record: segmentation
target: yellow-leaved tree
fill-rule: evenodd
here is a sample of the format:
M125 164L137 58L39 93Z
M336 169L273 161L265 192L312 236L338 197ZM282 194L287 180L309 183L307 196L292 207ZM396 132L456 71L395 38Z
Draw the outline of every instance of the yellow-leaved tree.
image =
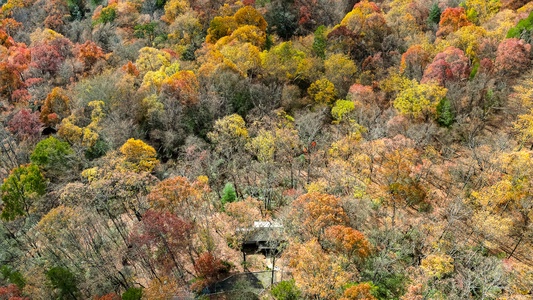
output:
M531 245L531 223L533 219L533 168L533 151L522 150L503 154L495 158L494 163L500 166L500 172L497 180L490 185L478 191L472 193L473 202L478 208L475 212L472 224L485 238L488 245L493 246L502 243L509 245L511 250L509 257L513 255L522 244L530 245L523 249L530 249Z
M141 140L131 138L120 148L120 152L124 155L123 165L126 169L138 172L144 172L142 171L150 172L157 166L159 162L156 157L156 153L155 149Z
M400 91L395 99L393 104L396 109L403 115L417 118L422 116L426 117L435 113L438 104L446 95L447 89L436 84L431 83L421 84L417 81L413 79L406 88Z
M337 91L333 83L327 79L323 78L316 81L311 84L307 91L309 95L315 102L323 104L329 104L336 100L337 96Z
M101 123L105 115L103 110L104 108L104 101L96 100L88 103L87 108L91 109L91 122L83 128L75 124L78 123L78 117L74 114L62 120L58 133L60 136L72 144L85 147L93 147L99 139L99 132L101 129Z

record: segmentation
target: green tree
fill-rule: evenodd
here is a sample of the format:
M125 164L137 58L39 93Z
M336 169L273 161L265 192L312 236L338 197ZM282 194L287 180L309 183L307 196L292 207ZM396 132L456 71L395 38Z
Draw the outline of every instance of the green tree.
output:
M96 21L94 22L95 24L100 23L110 23L114 21L117 15L116 9L117 5L109 5L109 6L102 8L100 15Z
M519 21L517 25L509 30L507 34L506 38L514 38L523 39L529 43L532 41L531 34L533 30L533 10L528 16L528 17Z
M325 59L325 51L327 46L326 27L322 25L318 27L314 33L313 52L319 57L323 59Z
M36 146L30 157L31 162L36 165L51 170L62 169L68 165L67 160L67 156L74 154L69 144L66 142L61 141L52 136L48 138L39 142Z
M122 295L122 300L140 300L142 297L142 288L128 288Z
M294 279L287 281L282 281L277 284L272 288L271 292L275 299L278 300L295 300L300 299L301 293L299 289L296 286Z
M9 221L13 220L20 216L29 215L33 208L34 204L40 196L44 195L46 190L46 183L44 178L37 165L33 164L29 164L18 167L12 170L8 178L4 180L4 182L0 188L2 203L3 201L3 208L0 217L1 219Z
M440 8L438 5L438 3L434 3L431 8L430 11L429 15L428 20L431 24L439 24L440 20L441 13L442 13Z
M46 272L46 276L49 281L50 286L54 289L58 289L58 299L78 299L78 295L79 293L77 285L77 280L74 274L67 269L63 267L53 267Z
M437 123L442 126L447 127L449 127L454 123L455 119L455 114L451 106L451 102L446 98L442 98L438 105L437 104L436 111Z
M20 290L22 290L26 284L26 282L22 274L19 272L12 269L9 266L5 265L0 268L0 273L3 280L16 285Z
M236 193L235 189L232 183L227 183L224 188L222 192L221 202L223 206L228 203L231 203L235 201L237 196Z

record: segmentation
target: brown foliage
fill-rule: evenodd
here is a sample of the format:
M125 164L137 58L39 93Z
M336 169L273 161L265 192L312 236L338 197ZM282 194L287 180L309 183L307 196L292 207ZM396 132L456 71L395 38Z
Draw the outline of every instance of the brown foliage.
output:
M459 7L453 8L449 7L442 12L441 17L439 24L439 29L437 32L437 37L444 37L451 33L456 31L460 28L464 26L473 25L467 18L464 7Z
M70 114L70 100L63 89L56 87L48 94L45 100L41 109L40 119L42 123L46 126L55 126L60 123L62 119L68 117Z
M344 225L348 223L348 218L343 208L342 208L340 199L332 195L317 193L308 193L297 198L291 205L291 217L294 218L293 224L304 236L311 237L320 237L324 232L327 227L335 225Z

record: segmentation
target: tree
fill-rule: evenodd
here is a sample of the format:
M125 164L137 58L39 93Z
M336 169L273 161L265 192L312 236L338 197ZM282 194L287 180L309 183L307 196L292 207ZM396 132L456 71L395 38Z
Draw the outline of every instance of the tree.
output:
M171 58L170 54L164 51L160 50L150 47L144 47L139 50L139 56L136 61L135 64L139 71L143 76L146 72L159 70L163 66L170 66L171 62Z
M532 41L533 21L533 12L531 12L526 19L522 19L513 27L507 32L506 38L513 38L522 39L529 43L533 42Z
M332 299L336 298L340 295L342 287L353 279L354 274L342 268L343 260L327 253L323 250L316 239L313 239L303 244L295 243L291 244L284 254L288 259L296 285L307 297L318 299Z
M179 71L162 81L161 86L161 92L165 97L169 97L178 102L182 105L186 107L190 107L196 105L199 100L199 84L196 75L191 71ZM170 107L166 107L166 109L171 109Z
M264 48L266 41L266 35L264 31L257 27L252 25L244 25L239 27L231 33L231 35L222 38L217 41L216 46L219 47L229 44L232 42L249 43L256 47L260 48L260 49Z
M239 114L232 114L216 121L213 127L213 132L208 133L208 137L215 145L216 151L222 154L228 159L234 153L243 150L249 137L245 122Z
M154 210L148 210L143 216L141 222L134 227L129 238L132 248L130 248L136 263L141 263L146 269L150 273L157 278L161 276L168 276L172 274L176 274L177 279L184 284L187 280L187 274L191 274L193 270L188 270L187 257L190 253L191 249L191 237L193 224L182 219L168 212L158 212Z
M149 281L148 285L143 289L143 295L144 299L170 299L175 296L179 294L181 289L182 283L174 276L161 276L163 277L153 279Z
M496 242L504 242L506 238L512 238L514 244L510 248L509 258L513 256L522 243L530 244L531 240L529 239L533 214L532 215L533 202L530 196L533 187L530 180L533 175L530 168L533 152L526 150L521 150L508 153L504 153L499 156L497 160L500 166L499 175L490 185L478 191L472 192L473 202L481 207L474 213L473 224L485 237L485 239L489 246ZM496 223L502 225L499 227L494 227Z
M263 17L256 9L251 6L244 6L237 11L234 15L235 20L239 27L245 25L250 25L258 27L262 31L266 31L267 23Z
M390 31L383 13L376 3L365 0L364 1L358 2L348 14L344 17L340 23L340 27L345 27L350 33L361 39L361 44L366 46L364 50L368 51L369 53L373 53L382 50L382 43L384 38L388 35Z
M495 64L496 69L503 77L511 79L519 75L529 68L531 61L530 55L531 51L531 45L526 43L522 40L513 38L509 39L506 39L499 44Z
M296 7L285 1L272 1L271 3L272 7L268 11L266 15L270 31L274 32L284 40L289 40L294 34L298 27L298 11Z
M93 21L93 26L99 24L104 24L113 22L116 19L117 15L117 7L118 7L117 3L112 3L105 7L96 10L92 17Z
M372 284L370 283L360 283L351 286L346 289L343 294L341 299L339 300L378 300L372 294L374 288Z
M464 7L455 7L457 8L447 7L442 13L440 19L439 25L439 29L437 32L437 37L445 37L449 34L456 31L463 26L467 26L472 24L468 19Z
M470 74L470 68L469 59L465 56L463 51L457 48L450 46L440 53L436 55L431 64L424 70L424 74L421 81L422 84L427 83L435 80L439 85L444 86L449 81L459 81L467 78Z
M428 19L432 24L439 24L441 18L441 14L442 12L440 8L437 3L435 3L431 6Z
M195 291L199 291L220 279L223 275L227 275L229 271L229 265L224 263L222 260L216 257L210 252L204 252L196 259L194 265L197 278L196 279L197 281L194 286Z
M56 47L48 43L43 43L38 45L31 48L31 66L35 67L38 70L45 74L48 74L54 77L58 71L60 66L64 62L65 58L59 51Z
M268 52L263 52L262 57L261 55L262 65L266 74L274 78L283 82L290 80L294 80L305 76L302 69L302 65L306 57L305 53L296 49L290 40L289 42L284 42L271 48Z
M528 113L519 115L517 120L514 125L514 127L519 133L519 139L522 144L530 143L532 138L533 138L533 110Z
M24 86L19 70L12 65L5 62L0 62L0 94L6 97L11 98L14 91L18 90Z
M44 268L53 268L59 265L76 275L79 290L83 298L108 292L118 286L126 288L131 285L131 278L125 260L125 255L128 246L127 233L124 238L123 227L116 226L119 221L106 213L102 204L97 202L98 198L104 198L106 195L93 194L84 187L80 188L78 184L77 189L71 187L71 192L78 193L74 196L63 196L63 201L77 204L71 207L63 205L54 208L44 215L32 231L35 242L39 244ZM68 279L64 284L72 284L72 280ZM72 199L64 199L78 197L78 200ZM90 281L85 280L90 277Z
M95 43L91 41L86 41L85 43L77 46L75 51L77 59L83 64L85 71L89 71L96 63L98 61L105 58L104 52L101 47L100 47Z
M89 148L94 147L99 139L99 133L101 129L101 124L105 115L103 111L104 107L104 101L95 100L88 103L86 109L91 111L90 118L90 123L85 127L81 127L75 124L79 118L74 114L62 120L61 124L58 131L59 136L71 143Z
M314 192L305 194L299 197L291 203L291 219L290 224L296 232L300 233L304 237L310 238L314 237L321 238L327 228L334 225L347 225L347 216L341 204L340 199L332 195Z
M189 2L186 0L170 0L165 2L164 9L165 13L162 19L169 24L174 22L176 18L177 18L181 15L187 12L190 8Z
M45 100L41 109L40 119L43 124L47 126L55 126L61 122L61 120L71 115L70 105L70 99L62 88L56 87L48 94Z
M324 233L324 244L326 248L338 253L344 254L351 258L354 258L360 260L364 259L370 255L370 244L364 235L359 231L347 226L339 225L334 225L327 228Z
M46 276L49 281L51 287L58 290L59 299L77 299L79 291L77 285L78 285L77 280L74 274L69 270L63 267L58 266L50 269L46 272Z
M38 143L31 154L30 159L32 163L45 169L45 170L53 172L53 174L64 172L66 167L69 165L68 160L68 156L73 154L73 151L70 146L67 142L63 142L52 136L43 140Z
M273 287L271 289L271 293L274 297L277 300L296 300L300 299L301 295L300 291L296 286L294 279L292 279L288 281L282 281L278 283Z
M355 105L354 101L348 100L337 100L331 110L331 114L335 120L334 122L338 123L342 121L343 117L351 112L355 109Z
M480 24L491 18L493 16L499 11L502 3L498 0L482 1L484 0L466 0L464 4L468 18L472 22Z
M141 300L142 298L142 288L128 288L122 295L122 300Z
M467 57L474 63L479 61L480 54L483 43L487 38L488 34L486 30L479 26L471 25L462 27L447 37L446 41L452 45L464 51Z
M139 172L150 172L160 163L156 158L156 153L155 149L142 141L131 138L120 148L120 152L124 155L124 168Z
M454 271L453 258L447 254L443 254L439 253L440 254L431 254L425 257L421 262L421 268L431 277L435 277L439 279L445 276L449 275Z
M151 208L158 211L164 211L173 213L189 220L194 220L204 214L208 214L205 206L209 204L204 195L210 190L205 177L201 177L192 182L185 178L180 176L169 178L160 182L154 187L153 187L148 195L148 202Z
M431 61L430 57L430 53L420 45L418 44L410 47L407 50L402 56L400 64L400 72L404 75L411 79L420 80L426 67Z
M314 33L313 50L316 55L321 58L324 59L326 58L325 52L327 45L327 41L326 26L322 25L318 27Z
M225 45L220 49L220 53L223 57L223 64L228 67L238 72L241 76L246 77L256 74L260 69L261 65L261 61L259 48L252 44L247 42L245 43L238 43L232 42L231 44Z
M439 125L446 127L450 127L455 121L455 113L452 108L451 103L446 97L445 97L441 99L436 108L436 120Z
M4 180L4 181L0 188L2 198L3 206L0 216L4 221L11 221L21 216L28 215L34 211L35 205L41 196L45 194L46 190L46 182L37 165L31 164L18 167L12 170L8 178Z
M10 132L16 136L21 140L25 140L27 139L31 140L35 139L39 137L41 133L43 125L39 119L39 112L32 113L30 109L22 109L18 111L8 123L8 128Z
M21 292L19 287L14 284L10 284L6 286L0 286L0 299L3 300L29 300L29 298L21 296Z
M235 201L236 199L236 193L233 184L229 183L227 183L224 187L223 191L222 192L221 202L223 206L228 203L231 203Z
M394 100L394 106L401 114L415 118L422 116L434 115L437 107L440 102L446 95L447 89L431 83L419 84L417 81L413 79L410 85L400 92Z
M208 34L206 38L206 42L214 44L221 38L225 36L230 35L238 26L233 16L228 16L222 17L218 16L213 18L211 22L207 31Z
M353 78L357 70L355 64L348 56L341 54L331 54L324 62L325 72L324 74L327 79L332 82L335 87L339 92L339 96L344 97L348 90L349 86L353 83L354 79Z
M337 91L333 83L327 79L323 78L325 79L320 79L312 83L309 87L307 91L310 96L315 102L323 104L329 104L336 100L337 96Z

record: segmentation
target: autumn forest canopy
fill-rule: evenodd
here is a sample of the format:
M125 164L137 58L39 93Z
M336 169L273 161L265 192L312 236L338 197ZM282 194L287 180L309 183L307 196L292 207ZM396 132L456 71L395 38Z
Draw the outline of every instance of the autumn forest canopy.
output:
M522 0L241 0L0 0L0 300L61 299L129 300L142 299L358 299L533 299L533 2ZM247 277L274 273L259 288ZM266 241L250 254L250 241Z

